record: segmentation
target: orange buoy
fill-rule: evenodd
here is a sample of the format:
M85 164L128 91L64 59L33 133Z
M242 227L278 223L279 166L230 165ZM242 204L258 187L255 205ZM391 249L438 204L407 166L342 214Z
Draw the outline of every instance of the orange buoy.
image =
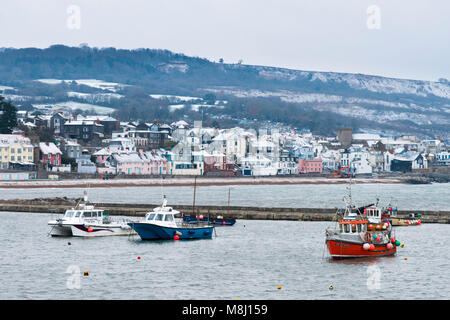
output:
M140 257L139 255L137 258L138 260L142 258Z
M179 236L177 235L175 235L174 238L174 240L179 240Z
M93 230L92 226L91 228L90 226L88 229L88 232L92 232Z

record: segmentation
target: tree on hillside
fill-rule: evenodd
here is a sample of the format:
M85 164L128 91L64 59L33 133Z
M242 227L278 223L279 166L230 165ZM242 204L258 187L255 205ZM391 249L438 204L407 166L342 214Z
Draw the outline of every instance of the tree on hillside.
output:
M207 102L207 104L214 104L216 100L216 96L214 94L210 93L209 93L205 95L203 99L204 99L205 102Z
M17 110L15 106L9 101L5 101L4 97L0 95L0 133L3 134L11 134L13 129L13 128L17 126Z

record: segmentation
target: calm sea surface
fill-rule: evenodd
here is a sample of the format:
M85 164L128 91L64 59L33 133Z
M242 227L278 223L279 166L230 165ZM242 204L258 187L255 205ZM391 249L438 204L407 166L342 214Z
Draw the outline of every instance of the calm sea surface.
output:
M450 251L446 247L450 241L450 225L431 224L412 227L396 228L396 236L406 245L393 257L356 259L345 261L334 261L329 259L324 244L324 230L331 222L307 222L239 220L234 227L216 227L217 236L211 240L144 242L137 237L55 238L47 236L48 230L47 221L51 219L51 214L1 212L0 237L1 268L0 277L0 299L234 299L450 299ZM80 275L85 271L90 272L88 277ZM335 290L328 290L331 284Z
M395 228L396 237L406 245L398 250L397 255L390 257L330 261L324 242L326 227L333 226L332 222L270 221L240 220L232 227L218 227L212 240L146 242L137 237L55 238L48 236L49 229L47 222L58 215L0 212L2 222L0 226L0 299L318 299L450 299L450 251L446 248L450 241L450 225L436 224ZM232 205L264 206L333 207L343 205L341 200L347 191L343 185L303 185L299 186L232 186ZM356 203L370 201L377 196L385 203L394 198L400 209L448 209L449 184L423 185L378 185L354 185L352 189ZM157 203L161 196L161 188L142 187L138 188L93 188L89 190L90 201L109 202ZM1 189L0 195L2 199L60 196L81 196L83 189ZM197 191L197 204L226 204L228 186L220 187L200 187ZM172 204L192 203L192 187L168 187L163 189ZM90 276L81 275L87 270ZM331 284L335 290L328 290Z

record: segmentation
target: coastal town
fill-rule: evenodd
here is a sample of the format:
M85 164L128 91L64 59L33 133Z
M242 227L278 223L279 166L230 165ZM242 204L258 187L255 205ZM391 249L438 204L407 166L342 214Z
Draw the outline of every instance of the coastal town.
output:
M447 59L450 52L450 1L223 1L176 0L168 1L39 1L23 0L2 2L0 61L0 299L17 314L17 303L37 308L42 300L47 315L50 301L67 301L69 307L91 317L117 316L119 308L131 316L159 314L168 319L287 319L301 312L336 317L340 303L360 304L366 310L406 319L418 310L421 301L450 300L450 205L450 64Z
M195 176L224 177L245 176L261 177L270 176L294 176L339 178L353 176L366 178L392 173L401 173L443 171L447 172L450 165L450 148L441 139L421 140L414 136L385 136L375 133L358 133L349 128L340 128L336 136L327 137L314 135L308 130L302 130L279 124L266 124L257 129L238 127L222 129L218 127L204 127L201 121L188 122L184 120L168 123L157 120L151 123L136 121L123 122L109 115L78 115L69 111L51 111L44 113L17 111L17 125L10 134L0 134L0 180L67 179L91 178L108 179L120 177Z

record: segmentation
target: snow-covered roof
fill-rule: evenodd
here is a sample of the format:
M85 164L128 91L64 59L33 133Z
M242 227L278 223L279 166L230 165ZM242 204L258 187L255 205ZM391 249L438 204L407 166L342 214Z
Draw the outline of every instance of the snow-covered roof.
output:
M69 121L64 123L65 126L70 125L90 125L103 126L103 125L96 122L97 121L89 120L75 120L73 121Z
M118 120L109 116L105 115L89 115L87 116L79 116L78 115L77 120L94 121L98 120L101 121L114 121L112 122L118 121Z
M63 154L55 144L51 142L49 143L41 142L40 144L39 142L39 147L42 153L47 154Z
M378 140L381 138L379 134L360 133L354 133L352 136L353 139L356 140Z
M178 120L180 121L174 122L170 125L172 126L179 127L181 126L184 126L185 127L190 125L185 121L183 120Z
M104 156L109 155L112 153L108 151L107 148L103 148L99 150L92 154L95 156Z
M421 154L418 152L409 151L402 154L398 154L394 155L394 157L396 160L407 161L413 161Z
M29 145L31 146L31 142L29 138L23 136L18 134L0 134L0 144L5 145L9 145L15 143L19 143Z
M112 156L116 161L120 163L139 162L143 162L162 161L166 161L166 158L160 153L145 152L141 153L134 152L132 153L113 153Z
M81 145L77 143L77 142L69 140L70 141L66 141L65 145L67 146L65 147L70 146L79 146Z

